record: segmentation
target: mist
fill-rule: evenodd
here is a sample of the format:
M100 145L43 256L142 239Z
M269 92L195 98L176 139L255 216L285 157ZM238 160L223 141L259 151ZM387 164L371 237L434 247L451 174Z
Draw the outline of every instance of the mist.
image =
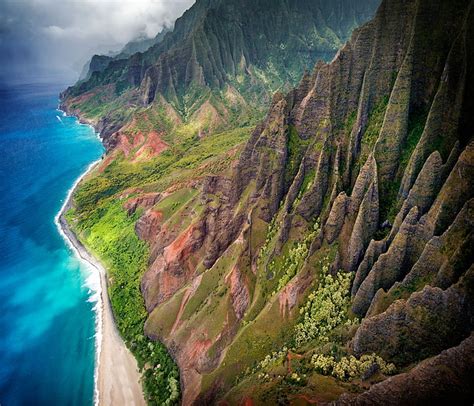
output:
M60 77L65 81L73 81L77 79L82 68L93 54L104 54L120 50L128 41L141 37L152 38L164 27L172 25L195 0L9 0L1 0L0 5L0 79L15 82L41 80Z

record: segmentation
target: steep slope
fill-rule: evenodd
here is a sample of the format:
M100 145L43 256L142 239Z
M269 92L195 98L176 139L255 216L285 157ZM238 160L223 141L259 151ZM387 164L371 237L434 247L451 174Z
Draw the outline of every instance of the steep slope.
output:
M127 59L132 55L141 52L143 53L153 46L163 41L166 34L172 30L165 26L154 38L137 38L127 43L119 52L111 53L108 55L94 55L85 65L78 81L81 82L89 80L94 72L103 72L113 60Z
M472 334L474 322L473 224L474 192L473 90L474 84L474 2L470 0L384 0L373 20L356 30L331 63L318 62L312 72L306 72L298 86L285 95L276 93L267 116L246 136L248 129L207 135L194 142L183 132L165 144L157 160L131 165L142 145L133 143L140 133L118 143L122 156L104 163L79 188L69 217L87 245L116 261L115 250L131 264L129 273L114 267L113 289L123 306L131 296L137 301L139 282L145 305L145 335L165 343L179 367L184 404L295 404L337 402L344 404L378 403L381 398L389 404L435 402L450 399L473 402L474 394L468 384L472 370ZM134 119L144 127L156 105ZM162 374L156 363L146 370L148 374ZM151 92L164 100L166 91ZM172 120L183 120L178 113Z
M374 20L357 31L331 64L319 63L288 96L277 95L264 122L254 130L230 176L208 177L203 186L204 212L173 233L165 231L166 217L150 223L152 213L162 213L159 203L140 219L139 236L151 242L153 255L141 286L149 315L146 333L167 343L181 368L185 403L196 401L206 404L225 397L232 403L249 396L257 402L289 400L299 396L329 400L348 388L343 381L361 379L358 357L375 353L401 370L459 343L471 333L473 325L472 223L473 185L472 102L470 96L473 84L473 10L471 1L384 1ZM329 381L327 393L318 393L321 372L340 378ZM361 375L393 370L379 360ZM347 278L355 276L349 293ZM290 366L292 357L299 360Z

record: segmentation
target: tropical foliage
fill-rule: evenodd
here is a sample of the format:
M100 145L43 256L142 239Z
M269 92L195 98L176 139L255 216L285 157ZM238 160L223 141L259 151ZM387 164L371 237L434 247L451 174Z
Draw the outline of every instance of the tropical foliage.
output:
M338 360L333 356L330 355L314 354L311 360L311 363L315 370L324 375L331 375L341 380L350 380L356 378L361 378L370 374L379 369L383 374L390 375L396 372L396 368L394 364L385 362L381 357L375 354L367 354L363 355L358 359L352 355L343 357Z
M321 342L328 342L330 334L335 328L341 325L353 323L348 316L348 310L350 303L350 295L349 290L353 274L347 273L341 271L334 276L329 273L329 268L328 264L323 264L322 269L320 283L317 289L309 295L307 302L300 312L302 315L302 321L296 325L296 335L295 339L297 348L312 340L316 339Z

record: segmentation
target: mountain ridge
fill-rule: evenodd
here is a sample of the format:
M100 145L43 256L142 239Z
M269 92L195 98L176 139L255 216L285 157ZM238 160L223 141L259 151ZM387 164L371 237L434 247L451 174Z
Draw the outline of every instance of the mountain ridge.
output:
M263 4L263 0L245 5L219 1L211 2L200 0L177 20L173 31L166 34L161 41L143 53L137 53L126 59L109 61L106 67L92 74L90 79L67 89L61 96L63 109L97 123L103 136L107 140L130 119L130 108L148 106L153 102L172 110L186 122L201 122L203 118L195 114L202 107L206 113L213 116L211 127L221 126L230 121L232 126L242 119L231 110L255 110L256 114L245 113L245 120L254 120L254 116L261 117L273 91L297 83L306 66L311 66L320 55L331 58L356 24L369 19L379 0L366 2L351 0L341 0L329 6L323 1L311 2L299 0L281 1L277 4ZM89 114L88 98L90 94L95 97L100 96L102 104L107 105L111 98L122 100L118 105L107 108L107 114ZM263 24L271 14L273 13L274 25ZM275 27L279 27L281 42L277 41ZM236 96L227 97L225 86ZM290 54L286 47L292 44L293 49ZM202 97L207 93L211 93L210 98ZM110 146L115 145L111 139Z

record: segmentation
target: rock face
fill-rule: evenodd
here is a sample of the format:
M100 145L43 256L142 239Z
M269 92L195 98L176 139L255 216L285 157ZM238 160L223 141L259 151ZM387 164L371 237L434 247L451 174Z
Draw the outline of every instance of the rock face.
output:
M359 355L376 351L385 358L394 360L398 366L403 366L438 353L445 348L456 345L463 338L470 334L474 327L473 298L473 267L458 283L444 291L436 287L426 286L422 291L414 293L405 301L401 300L394 303L383 313L368 318L363 321L354 338L353 343L354 352Z
M357 356L375 353L407 371L377 384L359 396L342 395L340 404L422 404L453 399L472 402L473 329L474 323L473 235L474 163L474 0L384 0L372 20L356 30L330 63L318 62L291 92L274 94L267 116L256 126L230 171L206 176L194 184L192 197L182 204L173 190L165 193L182 208L172 213L164 200L145 195L126 202L129 211L144 210L136 225L137 234L151 246L151 259L140 286L148 313L145 334L166 344L180 367L184 404L213 404L233 400L248 404L253 396L268 400L271 393L245 393L245 381L254 389L252 370L262 358L294 343L291 333L301 317L300 312L323 277L322 268L332 276L340 272L354 273L349 307L360 320L350 332L333 331L338 337L334 347ZM275 45L290 59L299 42L287 32L298 33L312 13L330 16L328 25L341 18L324 2L296 1L282 2L284 11L256 20L269 2L243 3L200 0L177 24L174 32L163 40L163 45L106 69L91 79L102 85L112 82L112 68L120 72L120 79L136 87L134 96L147 105L161 97L179 102L181 86L221 87L228 75L253 74L271 61ZM320 388L308 384L304 391L275 368L265 382L288 401L306 399ZM87 90L94 82L69 90L69 97ZM299 24L290 30L286 23L296 12ZM184 51L179 53L172 42L181 37ZM313 54L306 50L298 63L310 60ZM360 3L347 1L348 10L356 10ZM279 22L284 28L268 38ZM258 32L266 40L252 42ZM337 395L348 388L341 383ZM199 22L190 35L191 23Z

